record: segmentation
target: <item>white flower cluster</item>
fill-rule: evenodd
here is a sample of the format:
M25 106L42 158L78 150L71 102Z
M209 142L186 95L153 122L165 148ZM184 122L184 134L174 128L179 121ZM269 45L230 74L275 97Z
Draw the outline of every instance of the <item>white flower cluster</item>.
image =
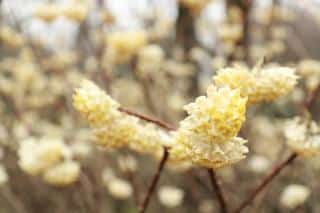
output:
M309 188L303 185L293 184L291 184L284 189L281 195L280 202L283 206L290 209L294 209L306 202L309 197L311 193Z
M62 140L45 137L39 140L35 138L28 138L20 142L20 146L18 151L19 161L19 165L22 170L29 174L34 176L41 175L45 181L52 185L61 186L69 185L77 180L80 172L80 167L79 163L71 159L72 153L69 148L69 147L64 144Z
M297 153L305 157L313 157L320 154L320 130L318 125L313 121L304 120L299 117L294 118L294 119L287 122L284 128L284 134L286 138L288 146L294 150Z

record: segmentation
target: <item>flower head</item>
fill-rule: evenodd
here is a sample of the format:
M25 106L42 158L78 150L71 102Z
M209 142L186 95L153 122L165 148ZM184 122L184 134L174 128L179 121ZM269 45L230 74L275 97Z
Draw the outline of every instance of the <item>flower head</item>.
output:
M119 104L115 101L102 90L98 87L92 82L87 80L82 80L81 87L75 90L75 94L73 96L73 104L76 109L86 118L93 127L100 126L111 120L115 117L119 116L119 112L117 109Z
M245 119L246 103L246 98L240 96L240 90L233 90L227 87L217 89L219 88L212 86L207 90L207 96L199 97L195 102L190 104L185 107L189 115L186 119L181 122L180 127L177 131L173 133L174 141L175 146L172 147L171 152L171 158L183 160L190 159L193 163L210 168L217 168L232 164L244 158L248 150L244 145L247 141L236 136L239 131L241 126Z
M248 104L255 104L264 101L272 101L276 99L281 96L288 94L293 88L296 85L298 77L297 76L294 69L286 67L273 67L261 69L258 65L254 70L250 72L247 68L243 67L238 67L221 69L218 73L214 78L215 85L220 86L228 86L233 89L239 88L243 97L248 97Z

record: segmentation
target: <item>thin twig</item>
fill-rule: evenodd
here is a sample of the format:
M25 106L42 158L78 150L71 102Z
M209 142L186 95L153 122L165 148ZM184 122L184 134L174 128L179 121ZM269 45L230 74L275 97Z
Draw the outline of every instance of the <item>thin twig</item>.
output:
M139 118L148 122L149 122L153 123L167 130L172 131L176 130L176 127L173 126L165 122L155 118L150 117L146 115L133 111L132 110L121 107L119 107L118 110L129 115L131 115Z
M225 198L224 196L221 188L216 177L216 175L213 169L209 169L207 170L209 175L210 179L213 189L215 192L217 196L219 202L220 208L220 212L222 213L226 213L228 212L226 203Z
M249 205L256 197L259 193L263 191L263 190L285 167L289 165L296 159L298 155L295 153L293 153L284 161L278 165L274 167L270 173L266 176L260 184L256 187L254 189L250 194L248 198L240 205L240 207L235 210L234 213L239 213Z
M141 202L139 213L143 213L145 212L147 208L151 197L155 189L160 177L166 162L169 156L169 153L168 148L164 147L163 154L162 158L159 164L156 174L155 174L149 187L146 195L142 203Z

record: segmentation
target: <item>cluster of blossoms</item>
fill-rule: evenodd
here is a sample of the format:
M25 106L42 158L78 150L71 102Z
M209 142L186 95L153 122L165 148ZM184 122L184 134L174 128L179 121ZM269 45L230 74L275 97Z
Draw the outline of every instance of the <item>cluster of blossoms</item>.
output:
M305 157L313 157L320 154L320 130L318 125L313 121L311 121L305 120L299 117L297 117L293 119L289 121L288 121L284 129L284 134L286 138L288 146L294 150L297 153Z
M89 6L88 2L84 1L71 1L69 4L65 5L61 5L50 3L41 5L35 9L33 15L38 18L42 20L47 22L51 22L55 20L60 16L63 16L69 19L77 22L81 22L87 17L89 10Z
M81 87L77 89L73 97L73 103L76 109L87 119L94 130L94 135L98 144L102 145L103 147L116 148L129 147L138 152L147 153L158 155L162 148L167 142L167 133L162 130L158 129L152 124L141 124L139 119L125 114L119 111L119 104L98 87L92 82L86 80L82 82Z
M281 96L288 94L294 87L297 83L298 78L296 74L294 69L286 67L276 67L260 68L259 65L251 71L245 67L241 67L227 68L219 70L217 75L214 77L214 81L215 85L220 86L228 86L233 89L239 88L241 95L248 98L248 103L249 105L258 103L264 101L273 101Z
M185 109L189 116L180 122L180 127L175 131L168 133L154 127L153 125L143 124L136 118L125 114L119 111L119 104L93 83L89 81L83 81L81 87L77 89L73 97L74 106L89 122L93 128L94 134L97 139L98 143L106 147L113 148L129 147L132 149L141 153L150 153L159 157L163 146L170 146L170 158L171 162L179 162L188 161L201 166L212 168L217 168L233 164L244 158L249 149L245 146L246 140L237 136L242 124L245 120L245 116L247 104L252 104L264 101L271 101L279 97L288 93L293 88L296 83L297 79L293 69L282 67L261 69L257 67L251 72L244 68L228 68L220 70L214 78L215 85L211 85L207 90L207 96L198 97L195 102L185 106Z
M35 138L29 138L21 141L19 150L18 151L19 161L19 165L22 170L29 174L33 176L42 176L44 181L50 184L57 186L63 186L68 185L74 183L78 179L80 172L80 164L72 159L72 153L68 146L64 144L61 140L49 138L41 138L39 141Z
M236 137L245 119L246 105L247 98L241 97L238 89L233 90L227 87L221 88L210 86L207 91L207 96L198 97L195 102L190 104L185 107L189 115L189 116L180 123L180 127L177 131L173 133L174 137L174 144L178 144L172 148L171 155L173 159L183 157L181 158L190 159L193 163L210 168L217 168L232 164L244 158L248 150L244 145L247 141L239 137Z

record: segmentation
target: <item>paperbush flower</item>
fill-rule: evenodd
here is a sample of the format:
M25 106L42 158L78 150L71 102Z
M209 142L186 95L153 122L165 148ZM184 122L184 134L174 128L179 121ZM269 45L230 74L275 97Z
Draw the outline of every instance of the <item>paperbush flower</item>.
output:
M117 109L120 105L115 101L102 90L93 83L85 79L81 84L80 88L76 89L75 93L73 96L73 104L76 109L86 118L93 127L96 127L104 125L109 122L113 121L116 118L120 116L120 112Z
M118 109L119 104L116 102L102 90L93 83L89 81L83 81L80 88L76 89L73 99L75 108L87 119L93 128L93 132L99 145L110 148L116 148L127 147L139 152L153 154L157 156L162 149L162 147L167 139L164 135L163 131L157 129L152 125L143 125L137 117L130 116L120 112Z
M244 158L244 154L248 152L247 146L243 146L247 141L236 136L239 131L241 126L245 119L246 103L247 99L240 96L240 90L233 90L227 87L221 88L210 86L207 92L207 96L199 97L195 102L190 104L185 107L189 115L189 116L180 123L180 127L177 131L173 133L175 141L171 151L172 155L172 159L189 159L196 164L211 168L217 168L229 165L238 161Z
M243 97L248 97L248 104L255 104L264 101L272 101L276 99L281 96L288 94L293 88L296 85L298 77L297 76L294 69L286 67L273 67L261 69L258 65L253 71L249 71L246 67L238 67L221 69L218 73L214 78L215 85L220 86L228 86L233 89L239 88Z

